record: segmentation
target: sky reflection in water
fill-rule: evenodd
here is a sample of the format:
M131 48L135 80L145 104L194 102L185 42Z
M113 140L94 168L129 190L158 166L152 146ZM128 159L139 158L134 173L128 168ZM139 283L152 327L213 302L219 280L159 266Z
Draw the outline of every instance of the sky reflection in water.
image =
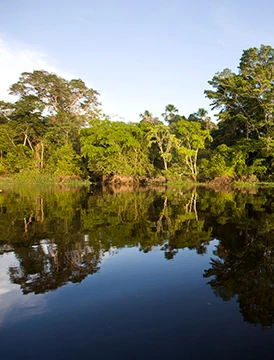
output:
M253 194L174 190L90 193L86 189L39 192L22 189L17 191L4 191L0 200L0 225L3 230L0 235L0 337L1 351L5 359L34 359L91 357L96 359L209 358L222 354L222 358L270 358L273 354L274 281L272 272L274 216L272 194L264 192Z

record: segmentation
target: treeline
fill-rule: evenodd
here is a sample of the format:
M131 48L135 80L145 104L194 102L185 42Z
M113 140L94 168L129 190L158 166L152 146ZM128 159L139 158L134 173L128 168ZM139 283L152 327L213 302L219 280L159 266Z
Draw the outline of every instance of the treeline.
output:
M214 90L206 90L205 94L212 102L212 108L219 111L217 126L203 108L187 117L181 115L174 105L168 103L160 120L147 110L141 114L139 123L114 122L102 113L98 99L99 93L95 90L88 88L82 80L75 80L68 81L54 74L43 71L22 74L18 81L10 87L10 94L15 96L16 101L12 103L0 102L0 174L13 176L17 174L31 176L46 174L57 176L75 176L96 180L120 178L121 181L154 179L183 180L206 181L219 177L228 177L232 179L254 181L258 180L273 181L274 151L274 48L262 45L259 49L253 48L244 51L236 74L228 69L216 74L209 83Z

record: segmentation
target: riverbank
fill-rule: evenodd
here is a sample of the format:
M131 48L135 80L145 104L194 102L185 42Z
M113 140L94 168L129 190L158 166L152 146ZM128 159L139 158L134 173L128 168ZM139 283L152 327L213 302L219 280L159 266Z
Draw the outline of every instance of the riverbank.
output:
M33 185L50 186L55 185L78 186L88 186L90 185L90 181L85 179L81 179L80 177L64 177L45 175L36 175L38 176L28 178L26 177L20 176L10 177L6 176L4 177L0 177L0 190L2 188L1 187L5 187L17 185Z
M115 176L111 178L104 178L96 183L86 179L76 176L63 176L39 175L32 177L18 175L13 177L5 176L0 176L0 188L6 188L11 186L24 185L44 186L43 187L56 185L61 186L63 185L73 187L97 185L101 185L104 187L113 187L118 188L122 186L133 187L167 186L188 188L197 187L203 187L214 190L227 191L237 189L239 190L244 189L269 188L274 187L274 182L262 182L236 181L230 178L217 178L208 182L195 182L191 180L178 181L170 180L162 176L153 178L141 177L131 177Z

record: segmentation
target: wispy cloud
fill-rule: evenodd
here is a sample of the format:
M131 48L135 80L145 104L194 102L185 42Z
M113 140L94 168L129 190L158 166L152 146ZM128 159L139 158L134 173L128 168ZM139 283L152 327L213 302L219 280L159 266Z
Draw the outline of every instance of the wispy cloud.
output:
M76 16L72 18L74 19L72 20L78 21L76 22L80 22L86 24L90 24L92 23L85 18L80 16Z
M27 47L28 46L15 42L10 42L2 37L0 35L0 99L7 101L12 101L13 98L9 94L9 88L13 83L17 81L21 73L26 71L30 72L34 70L44 70L55 73L69 79L73 77L71 74L67 74L60 70L53 64L53 60L46 54Z

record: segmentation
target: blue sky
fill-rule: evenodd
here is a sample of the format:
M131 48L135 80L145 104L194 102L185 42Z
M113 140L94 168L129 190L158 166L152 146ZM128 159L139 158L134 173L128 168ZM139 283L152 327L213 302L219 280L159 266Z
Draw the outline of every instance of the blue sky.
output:
M53 71L68 78L81 78L91 87L101 92L102 109L111 115L117 115L127 121L139 121L139 114L145 110L150 110L156 116L160 116L167 104L171 103L177 106L182 114L187 116L202 106L210 110L209 103L202 92L209 87L207 83L216 73L227 67L236 71L243 50L262 44L274 46L274 27L273 22L274 0L194 0L190 1L180 0L53 0L44 1L36 0L0 0L0 97L7 99L7 89L10 84L15 82L21 72L42 69Z

